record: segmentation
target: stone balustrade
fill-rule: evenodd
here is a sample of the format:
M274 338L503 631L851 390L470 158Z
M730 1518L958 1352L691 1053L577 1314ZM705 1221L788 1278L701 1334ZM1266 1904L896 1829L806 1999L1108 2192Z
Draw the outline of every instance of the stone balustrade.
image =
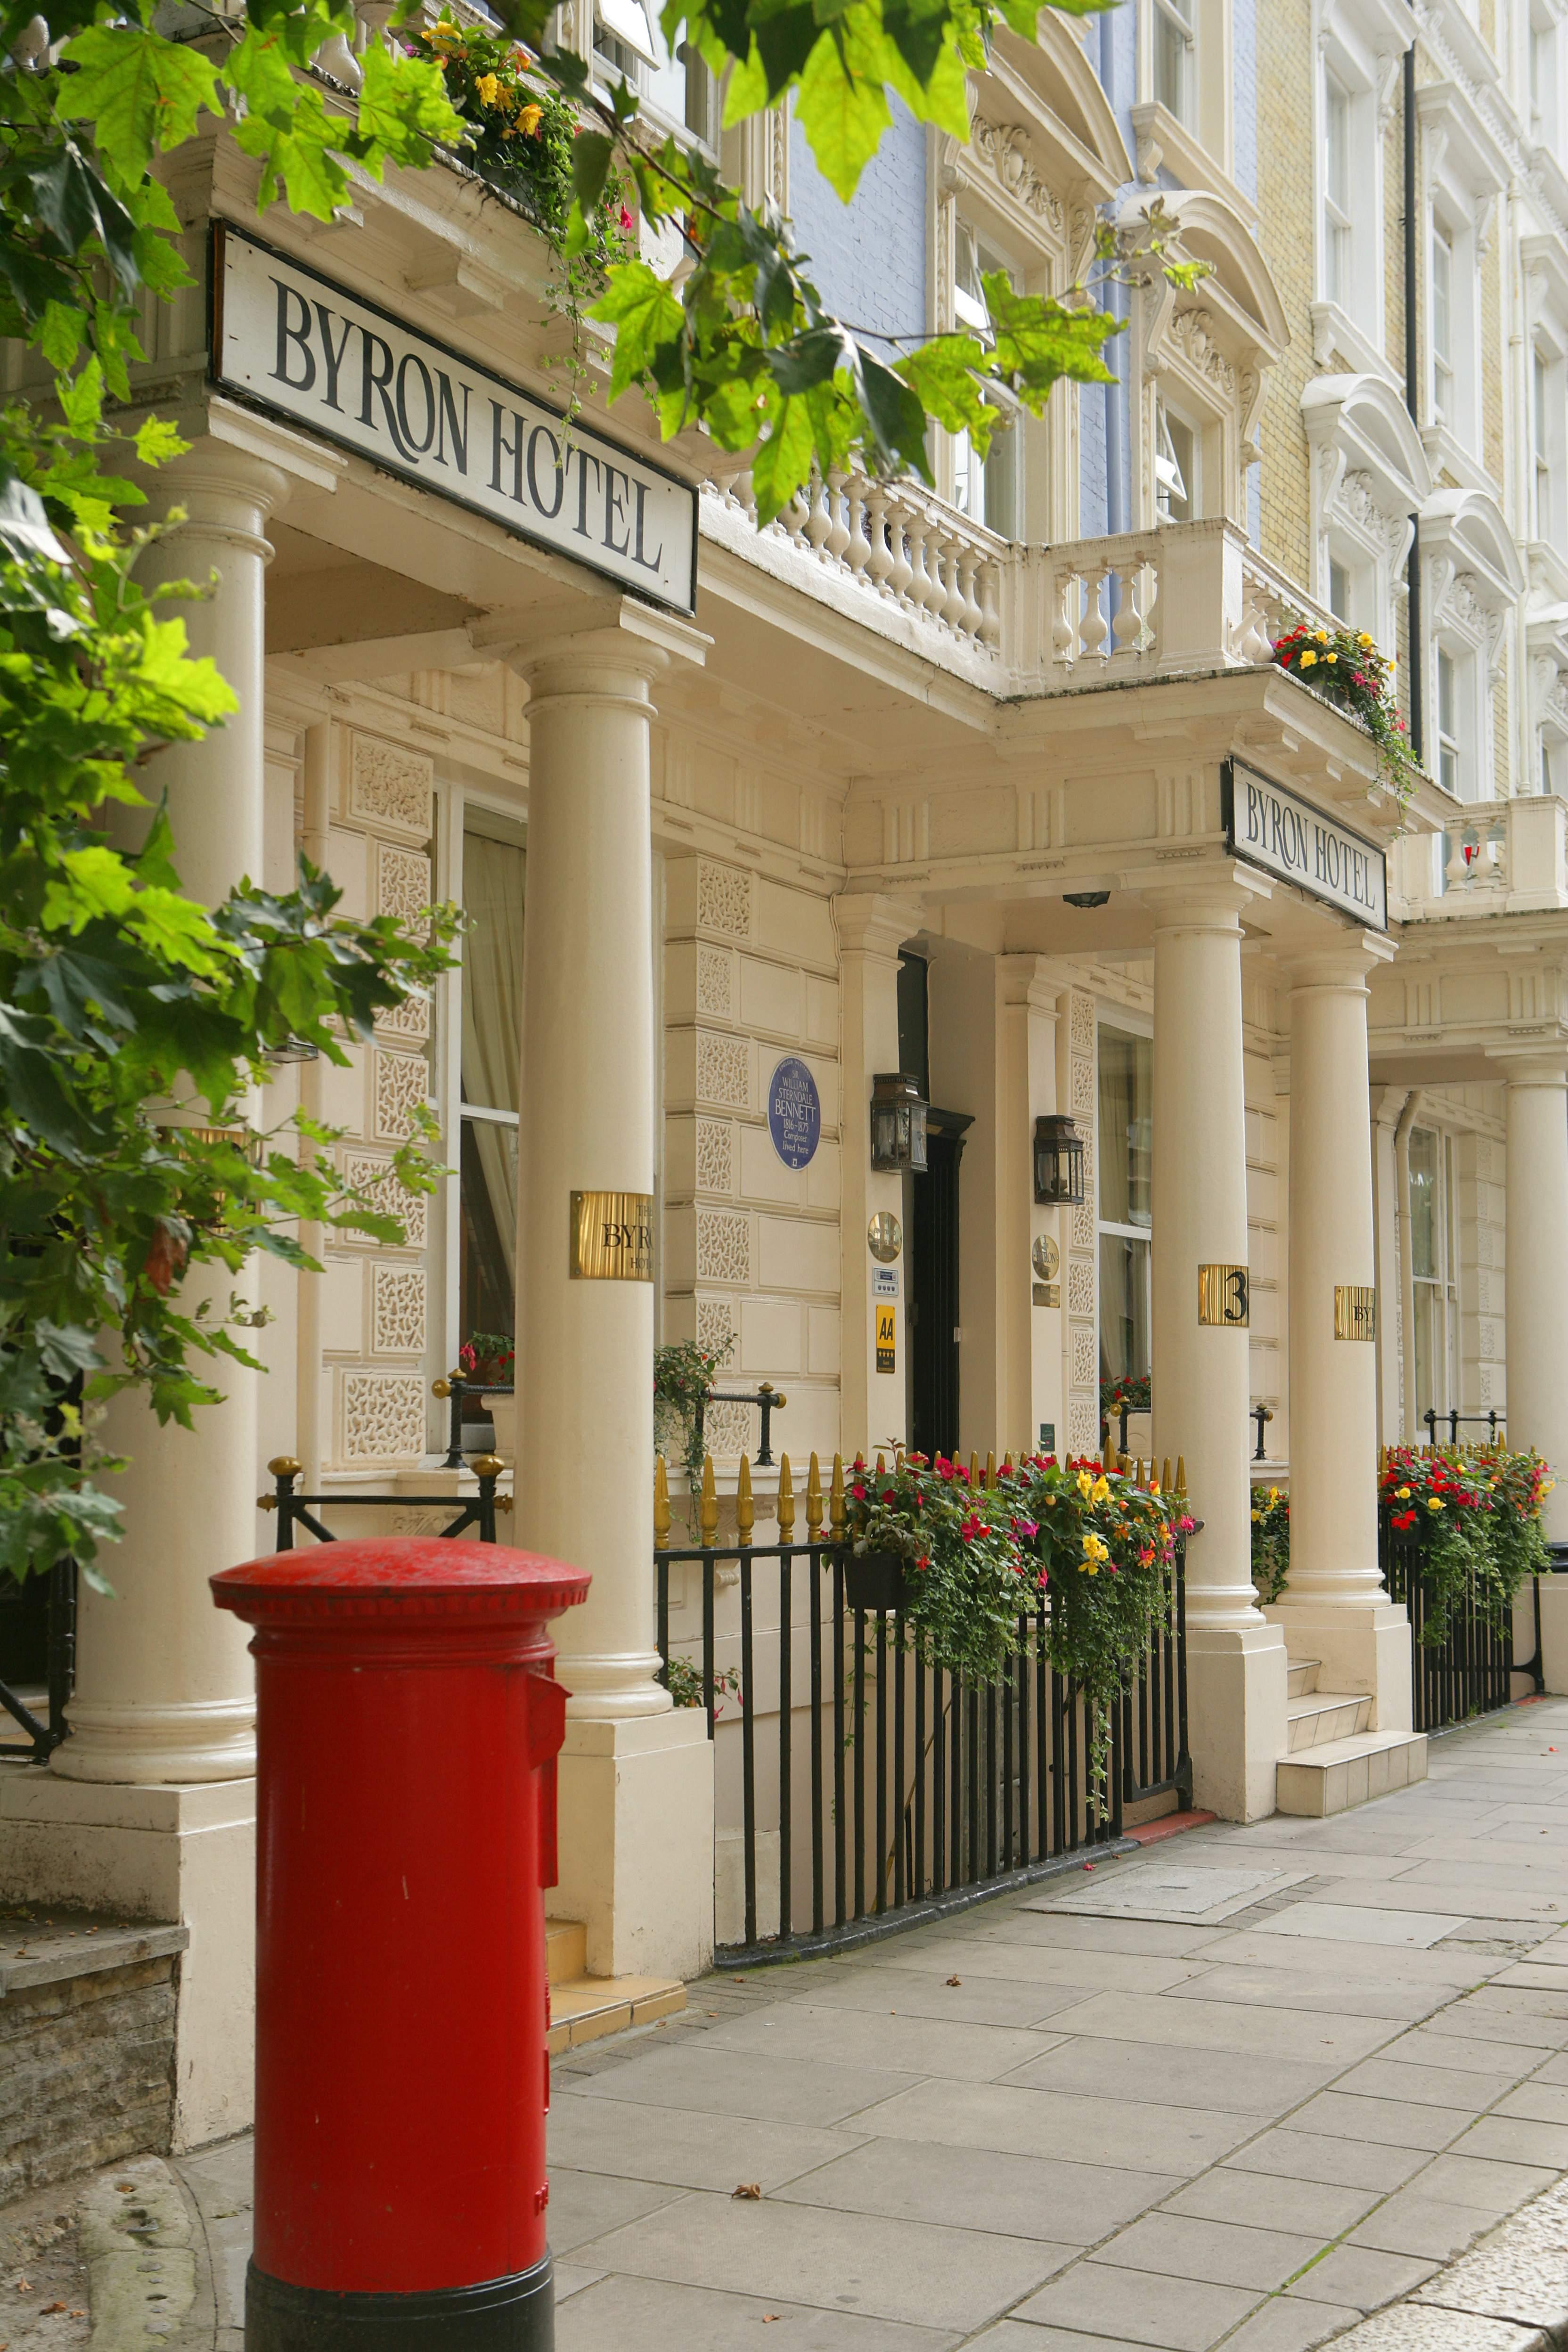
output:
M1542 911L1568 907L1568 801L1553 795L1527 794L1459 808L1440 834L1410 835L1395 844L1391 870L1392 913L1405 920L1451 919L1502 913Z

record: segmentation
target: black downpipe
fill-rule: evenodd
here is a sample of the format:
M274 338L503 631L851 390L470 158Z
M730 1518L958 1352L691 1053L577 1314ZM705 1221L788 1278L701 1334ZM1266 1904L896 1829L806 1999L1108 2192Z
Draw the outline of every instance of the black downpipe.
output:
M1417 243L1416 238L1415 47L1413 42L1403 57L1404 278L1406 406L1413 424L1418 426L1419 369L1416 317ZM1422 622L1419 514L1411 514L1412 538L1407 561L1407 611L1409 740L1415 760L1424 766L1424 640Z

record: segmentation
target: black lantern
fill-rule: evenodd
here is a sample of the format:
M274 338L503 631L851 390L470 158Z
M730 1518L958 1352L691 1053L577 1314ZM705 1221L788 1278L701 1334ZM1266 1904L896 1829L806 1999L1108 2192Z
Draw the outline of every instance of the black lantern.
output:
M1037 1117L1034 1138L1034 1198L1037 1204L1079 1204L1085 1199L1084 1143L1070 1116L1052 1114Z
M870 1109L871 1168L879 1172L909 1170L923 1173L927 1167L927 1102L921 1097L915 1079L905 1073L894 1072L875 1075Z

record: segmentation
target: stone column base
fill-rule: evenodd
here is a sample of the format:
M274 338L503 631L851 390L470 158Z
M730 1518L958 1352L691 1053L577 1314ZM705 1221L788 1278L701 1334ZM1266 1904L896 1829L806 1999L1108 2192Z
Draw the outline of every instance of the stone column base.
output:
M593 1975L694 1978L710 1966L714 1937L714 1763L704 1711L699 1707L613 1720L568 1717L558 1766L559 1885L547 1895L547 1909L586 1927L588 1969Z
M1267 1817L1276 1811L1275 1771L1287 1742L1287 1665L1285 1643L1275 1626L1261 1622L1239 1628L1206 1628L1189 1624L1187 1638L1188 1728L1194 1768L1194 1804L1225 1819L1245 1822Z
M1280 1627L1291 1659L1320 1661L1318 1688L1321 1693L1370 1694L1373 1701L1372 1730L1407 1731L1413 1727L1411 1631L1405 1608L1383 1597L1362 1603L1286 1600L1267 1609L1268 1619Z
M1568 1695L1568 1575L1542 1574L1540 1579L1541 1628L1541 1663L1547 1694ZM1516 1658L1522 1662L1530 1658L1535 1647L1534 1596L1531 1582L1527 1579L1516 1597L1513 1615ZM1515 1681L1515 1694L1522 1696L1529 1685Z
M174 2146L177 2151L248 2128L253 2119L256 1783L239 1780L182 1785L114 1785L69 1780L26 1767L0 1773L0 1899L47 1903L188 1927L191 1937L178 1971Z

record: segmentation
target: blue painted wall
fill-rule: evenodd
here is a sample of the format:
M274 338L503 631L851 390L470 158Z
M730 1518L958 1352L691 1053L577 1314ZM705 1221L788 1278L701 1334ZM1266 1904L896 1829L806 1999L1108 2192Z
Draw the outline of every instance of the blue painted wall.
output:
M812 257L812 277L831 313L873 332L919 336L926 332L926 133L897 99L892 99L893 122L863 174L853 203L847 207L818 171L797 121L790 121L790 210L798 247Z

